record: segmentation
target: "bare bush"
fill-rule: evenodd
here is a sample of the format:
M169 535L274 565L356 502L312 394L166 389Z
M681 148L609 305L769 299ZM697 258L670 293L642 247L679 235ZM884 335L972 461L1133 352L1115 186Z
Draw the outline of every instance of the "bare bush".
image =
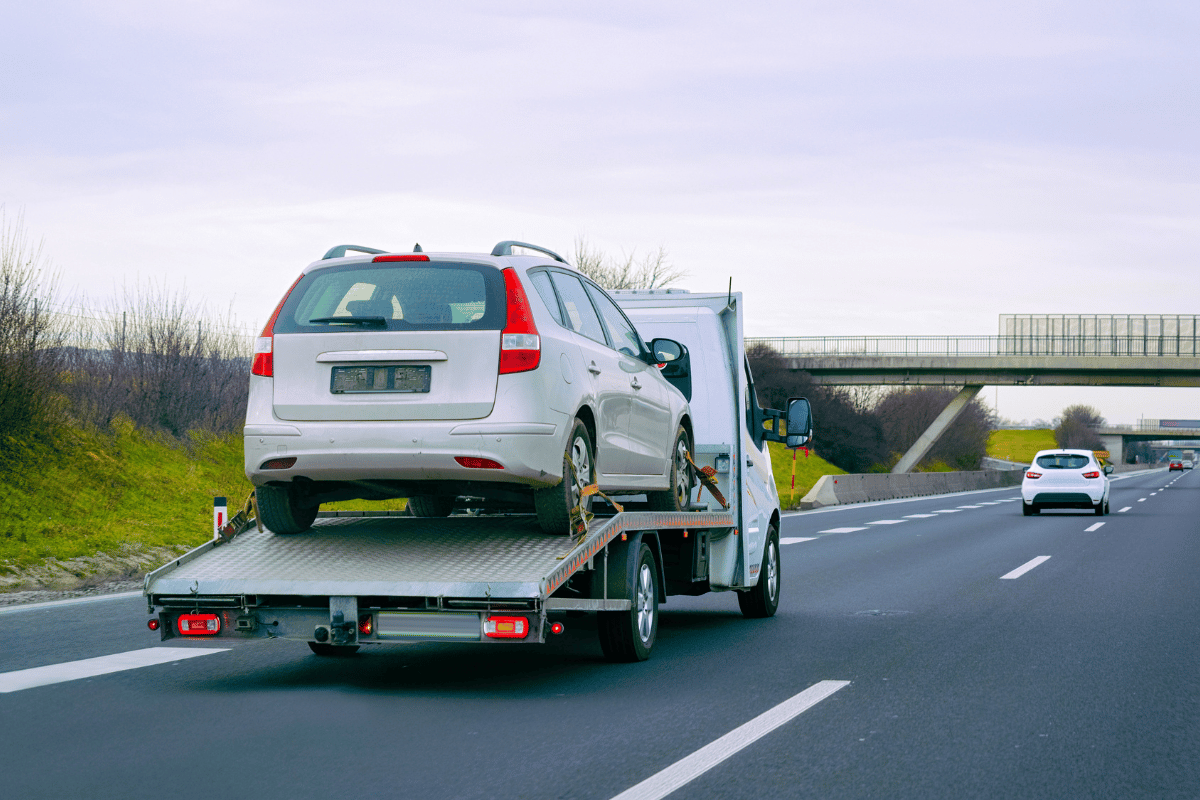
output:
M670 264L666 250L662 247L640 260L636 258L636 253L631 253L620 259L613 258L590 246L584 237L579 237L575 243L575 268L605 289L652 289L665 287L685 276L687 272Z
M955 397L957 393L956 389L939 387L916 387L890 392L878 402L874 410L883 430L887 448L894 459L898 459L911 447ZM921 463L942 462L957 470L978 470L986 454L989 436L996 426L995 413L977 396L966 407L942 435Z
M58 422L57 406L62 350L63 331L50 307L56 284L55 276L43 256L40 244L35 246L28 241L20 216L11 226L5 218L0 217L0 452L7 452L14 443L39 438L52 433Z
M1060 448L1071 449L1102 450L1104 446L1097 430L1105 424L1105 420L1097 409L1083 404L1076 404L1065 408L1054 431L1055 440Z

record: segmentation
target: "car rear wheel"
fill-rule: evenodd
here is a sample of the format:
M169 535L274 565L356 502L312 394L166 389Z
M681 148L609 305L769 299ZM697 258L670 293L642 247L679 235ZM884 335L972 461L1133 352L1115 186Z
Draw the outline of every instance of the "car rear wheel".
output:
M416 496L408 499L407 508L411 516L418 517L448 517L453 509L455 498L442 496Z
M1105 498L1094 506L1094 511L1096 515L1101 516L1105 515L1109 513L1109 501Z
M594 452L590 436L584 423L576 418L564 452L562 469L563 479L558 485L533 491L538 523L544 532L554 534L570 533L571 527L570 513L572 509L581 504L586 512L590 507L591 497L583 497L582 488L595 482Z
M1035 504L1029 503L1022 501L1022 510L1024 516L1029 516L1039 514L1040 510Z
M259 486L256 490L256 508L262 523L275 534L294 534L309 530L317 515L320 505L307 505L296 484L292 483L279 486Z
M669 512L685 511L689 508L692 483L692 474L686 457L691 451L690 438L684 426L678 426L671 455L670 476L670 490L655 492L646 492L650 510Z

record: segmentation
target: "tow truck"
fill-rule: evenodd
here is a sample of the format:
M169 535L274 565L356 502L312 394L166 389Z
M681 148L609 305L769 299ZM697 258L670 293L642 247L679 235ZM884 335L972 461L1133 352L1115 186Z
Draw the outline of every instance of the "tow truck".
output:
M648 659L656 638L660 606L671 596L733 591L744 616L761 619L775 614L781 589L779 538L780 506L766 443L773 440L794 448L806 444L812 435L811 409L806 398L791 398L785 411L760 408L744 351L742 294L733 292L703 294L674 290L630 290L611 293L644 337L668 337L685 345L689 357L663 366L664 376L690 400L695 440L689 459L697 477L687 512L639 511L637 496L594 503L593 514L578 514L570 537L547 535L532 514L482 514L439 519L405 516L398 512L323 512L303 535L277 536L253 518L253 502L220 527L213 539L146 575L144 586L150 629L165 639L285 639L305 641L318 656L348 656L364 646L419 642L541 643L564 630L568 612L597 612L600 647L609 661L632 662Z

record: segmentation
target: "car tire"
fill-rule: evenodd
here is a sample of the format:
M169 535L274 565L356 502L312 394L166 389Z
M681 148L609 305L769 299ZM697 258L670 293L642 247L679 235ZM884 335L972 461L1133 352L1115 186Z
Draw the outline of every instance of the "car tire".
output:
M314 642L310 641L308 645L314 654L325 657L344 657L354 655L359 649L359 645L336 645L325 643Z
M1023 516L1032 516L1035 512L1033 505L1029 503L1022 501L1022 508Z
M552 534L571 534L570 511L582 502L585 511L591 507L591 497L581 497L581 491L583 487L595 482L595 453L587 427L576 417L565 449L562 464L563 480L555 486L534 490L534 499L538 522L544 532Z
M778 534L773 525L768 528L758 583L753 588L736 592L740 610L745 618L768 618L774 616L778 607L781 581Z
M408 499L407 506L410 516L432 518L449 516L454 506L455 498L442 496L415 496Z
M637 565L631 579L629 589L631 608L627 611L599 612L597 622L602 651L609 661L625 663L644 661L649 657L656 638L658 619L658 602L657 569L649 546L642 542L639 549Z
M255 492L257 513L264 526L276 534L293 535L307 530L312 526L319 510L319 505L307 505L295 484L291 483L281 486L258 486Z
M647 492L649 508L654 511L671 512L685 511L689 509L692 484L692 473L685 454L691 454L691 440L686 430L682 425L678 427L672 447L669 474L671 488L667 490Z

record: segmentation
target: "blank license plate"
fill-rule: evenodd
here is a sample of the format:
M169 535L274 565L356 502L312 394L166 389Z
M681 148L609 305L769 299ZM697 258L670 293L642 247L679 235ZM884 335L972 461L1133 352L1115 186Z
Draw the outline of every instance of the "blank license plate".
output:
M333 367L331 378L331 393L337 394L350 393L429 393L431 368L427 365L411 366Z

